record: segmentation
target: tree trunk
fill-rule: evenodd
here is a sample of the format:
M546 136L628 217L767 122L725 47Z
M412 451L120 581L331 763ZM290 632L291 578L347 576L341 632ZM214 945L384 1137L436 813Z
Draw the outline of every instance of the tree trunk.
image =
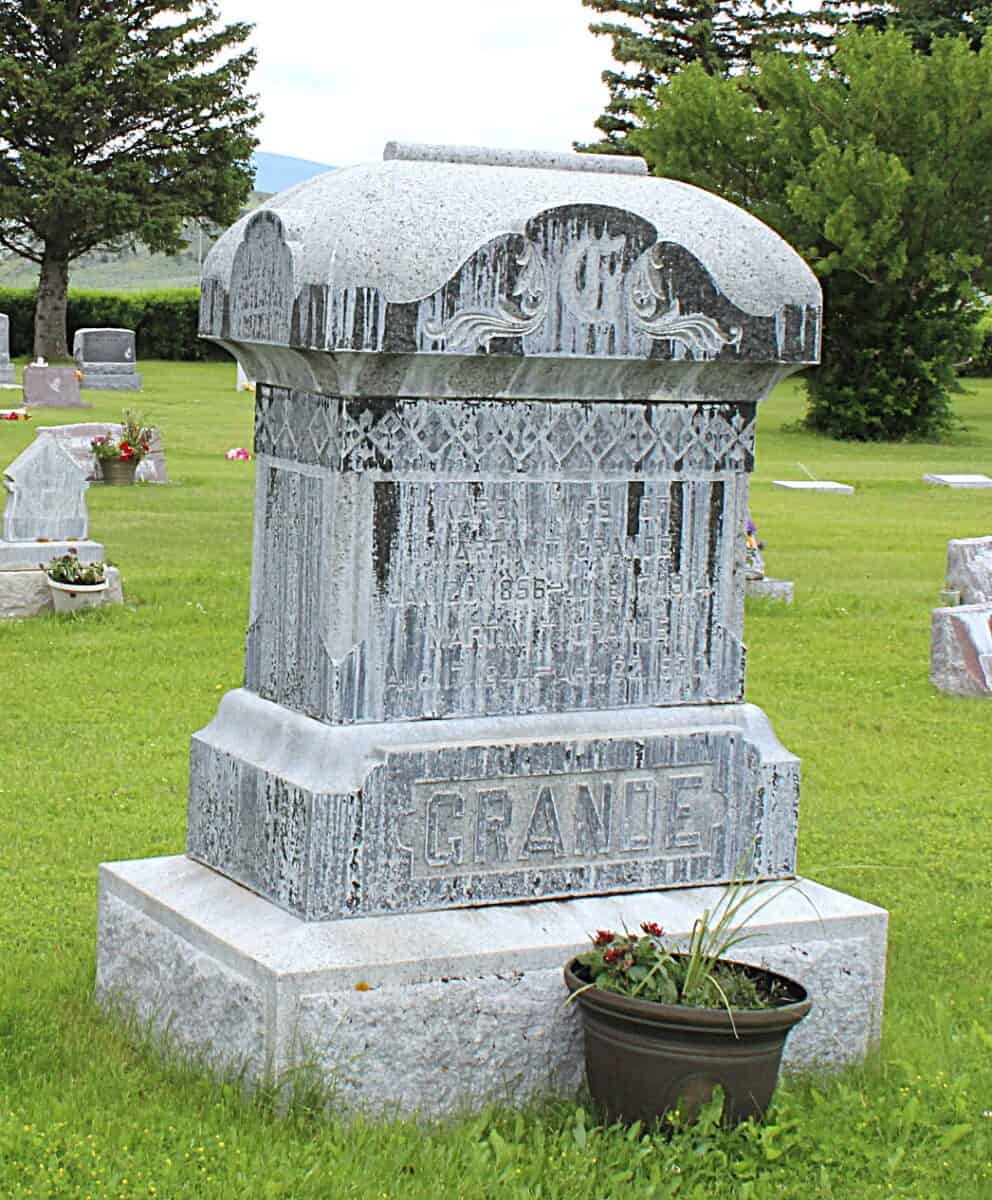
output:
M66 252L46 242L41 268L34 317L34 356L43 358L50 363L69 358L67 342L67 294L69 274L69 261Z

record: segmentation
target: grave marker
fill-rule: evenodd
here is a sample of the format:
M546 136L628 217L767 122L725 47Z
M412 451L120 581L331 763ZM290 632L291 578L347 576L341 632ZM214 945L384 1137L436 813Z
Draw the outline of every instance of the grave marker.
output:
M224 696L215 719L192 739L187 857L103 867L98 983L187 1040L265 1070L303 1053L336 1078L353 1073L358 1103L449 1108L504 1090L515 1058L516 1095L550 1087L560 1057L578 1056L573 1026L561 1017L561 962L584 941L588 914L642 907L679 922L713 895L693 887L747 874L783 880L795 872L799 761L779 745L762 711L744 702L743 573L740 548L758 404L780 378L819 357L820 290L810 270L770 229L717 198L594 156L552 156L389 145L385 162L322 177L257 210L220 238L204 268L200 324L256 377L256 512L245 687ZM822 1006L792 1053L857 1058L879 1034L885 913L821 888L823 923L798 900L780 907L761 957L792 966L795 939L816 923ZM523 1013L523 1024L480 1035L478 1013L491 1007ZM361 1069L371 1014L393 1045L376 1040L377 1071ZM450 1054L438 1074L439 1003ZM372 987L362 1015L352 1003L356 979ZM564 1044L549 1062L539 1032Z
M985 488L992 487L992 478L984 474L950 473L932 473L923 475L923 481L931 484L955 488Z
M5 314L0 313L0 386L10 386L15 384L15 368L10 359L9 342L9 317Z
M73 355L79 368L83 374L82 386L88 389L141 391L141 377L136 371L136 347L134 331L114 328L85 328L76 330L73 341Z

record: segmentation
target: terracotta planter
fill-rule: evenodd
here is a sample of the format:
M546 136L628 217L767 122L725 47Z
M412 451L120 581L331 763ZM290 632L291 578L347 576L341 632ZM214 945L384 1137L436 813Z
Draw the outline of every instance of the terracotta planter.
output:
M66 584L47 578L55 613L66 613L75 611L81 608L98 606L103 603L104 595L110 584L106 579L101 583L92 585Z
M775 973L746 968L757 976L775 979L786 985L788 1002L777 1008L758 1011L734 1011L732 1024L727 1010L661 1004L590 988L576 998L582 1014L588 1085L593 1098L606 1109L607 1120L652 1123L673 1109L690 1119L710 1099L717 1085L724 1089L723 1121L728 1125L763 1116L774 1091L785 1041L792 1027L809 1012L812 1002L802 986ZM572 993L587 985L574 972L574 959L565 969L565 982Z
M104 483L114 486L132 485L135 481L135 474L138 464L138 459L125 459L101 460L101 467Z

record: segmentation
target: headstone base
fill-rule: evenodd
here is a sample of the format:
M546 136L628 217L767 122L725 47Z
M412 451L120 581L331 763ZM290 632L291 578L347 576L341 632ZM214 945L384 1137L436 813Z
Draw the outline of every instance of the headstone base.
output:
M89 408L93 406L82 401L75 367L36 366L32 364L25 367L23 374L23 396L25 404L36 407L61 408Z
M660 921L672 941L684 940L696 918L719 898L720 888L699 888L308 924L183 856L104 864L100 869L96 991L102 1003L120 1005L214 1066L242 1069L249 1078L279 1081L301 1066L316 1070L343 1109L440 1115L480 1107L489 1101L517 1103L546 1093L573 1094L583 1078L583 1053L578 1011L564 1005L563 964L588 946L588 933L599 928L637 928L644 919ZM766 883L773 896L753 925L759 936L741 946L737 957L787 973L808 987L815 1001L810 1017L793 1032L785 1050L787 1069L844 1064L860 1060L880 1038L887 931L886 911L804 879L792 888Z
M992 604L974 604L932 609L930 680L940 690L961 696L992 697Z
M19 570L43 567L54 558L63 556L71 551L75 552L81 562L86 563L100 562L104 557L104 548L103 544L88 540L8 541L0 539L0 570Z
M790 605L793 601L793 582L766 577L761 579L747 579L745 583L746 596L779 601Z
M0 569L0 619L8 619L29 617L53 611L53 605L45 571L38 569ZM108 567L107 574L110 586L102 595L101 606L124 603L119 570Z
M0 386L7 385L15 385L15 367L13 363L0 364Z
M141 375L135 372L119 373L94 372L87 370L83 372L82 388L89 390L136 391L142 391Z
M727 882L753 857L755 875L771 880L794 875L800 762L779 744L763 711L750 704L720 704L329 726L239 688L225 695L212 722L192 738L188 855L307 920L323 920Z

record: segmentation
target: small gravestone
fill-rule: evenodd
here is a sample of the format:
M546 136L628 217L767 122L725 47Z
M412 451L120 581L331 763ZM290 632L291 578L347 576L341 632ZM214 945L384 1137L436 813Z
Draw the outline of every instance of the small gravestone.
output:
M777 579L766 576L764 558L762 552L764 544L758 540L757 529L748 511L744 534L744 561L745 591L747 596L765 599L770 599L789 604L793 602L793 585L791 581Z
M932 611L930 679L939 690L958 695L987 698L992 697L992 603L936 608Z
M103 479L101 466L92 450L92 442L95 437L108 435L119 436L121 431L120 424L94 422L56 426L41 426L38 431L49 433L61 443L85 472L87 480L98 481ZM135 477L138 482L168 483L165 454L160 430L156 427L152 432L149 452L137 466Z
M133 330L110 328L84 328L76 331L73 341L73 354L78 367L83 373L82 385L84 389L141 391L141 377L136 370L136 351L135 334Z
M100 562L104 557L104 546L87 538L88 521L85 498L88 485L85 474L56 438L40 430L38 436L4 472L3 483L7 494L0 551L0 618L26 617L50 610L52 606L44 568L52 559L72 552L84 563ZM107 568L109 587L102 597L104 605L123 602L119 572L114 568Z
M83 401L80 394L80 385L76 367L54 366L38 363L32 363L25 367L23 373L23 399L25 404L34 407L63 408L89 408L93 406Z
M948 541L947 577L942 599L954 601L933 610L931 624L931 682L941 690L957 695L992 697L992 536L953 540Z
M953 539L948 542L948 556L946 588L960 593L960 603L966 605L992 603L992 536L962 539Z
M794 491L843 494L853 494L855 491L854 487L834 481L820 480L773 480L773 486L784 489Z
M641 160L389 145L384 161L321 177L248 215L219 240L204 268L200 330L229 349L259 383L255 393L256 520L244 687L224 695L214 720L192 738L187 855L102 866L97 987L185 1042L260 1073L307 1061L357 1106L436 1110L547 1091L578 1076L576 1014L564 1009L561 967L597 924L652 919L685 931L728 879L791 880L796 864L800 763L778 743L765 714L744 700L744 579L740 554L759 405L781 377L819 359L821 291L812 271L769 227L715 196L649 175ZM811 987L818 1005L788 1053L838 1062L861 1057L879 1034L886 914L810 883L782 900L758 954Z
M992 487L992 478L983 474L969 473L930 473L922 475L923 481L932 484L957 489L982 489Z
M9 346L9 317L5 314L0 313L0 386L10 386L15 384L15 371L14 366L10 359Z
M85 474L54 437L42 435L35 439L4 472L4 487L8 493L3 526L4 542L20 542L44 539L53 541L85 539L88 525L85 496L88 485Z

